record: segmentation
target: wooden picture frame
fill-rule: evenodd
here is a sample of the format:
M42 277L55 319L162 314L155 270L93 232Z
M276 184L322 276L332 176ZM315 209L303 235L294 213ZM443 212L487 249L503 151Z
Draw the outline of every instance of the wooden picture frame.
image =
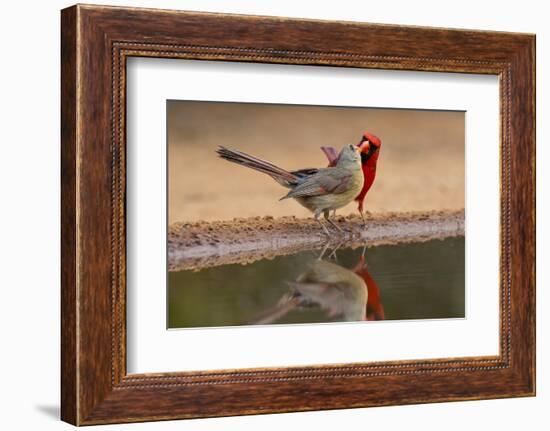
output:
M360 407L535 395L535 35L523 34L232 15L79 5L62 10L61 41L61 107L62 231L61 420L80 425ZM147 374L126 374L125 185L125 64L131 56L313 65L400 70L455 72L498 75L500 79L501 156L500 355L340 365Z

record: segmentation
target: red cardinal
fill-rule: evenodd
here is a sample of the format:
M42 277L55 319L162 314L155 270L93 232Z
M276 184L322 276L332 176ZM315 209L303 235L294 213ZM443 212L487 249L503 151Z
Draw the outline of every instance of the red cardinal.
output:
M366 319L370 321L385 320L385 316L384 309L381 300L380 290L376 282L370 273L366 264L364 254L360 258L360 259L357 265L352 271L365 281L368 291L368 299L366 309Z
M357 145L361 148L361 161L364 178L364 183L362 189L359 194L355 199L358 203L358 210L362 218L364 225L366 225L363 208L365 196L374 182L376 174L376 168L381 145L381 140L376 136L366 131ZM339 155L333 147L320 147L329 160L329 166L333 166L338 162Z

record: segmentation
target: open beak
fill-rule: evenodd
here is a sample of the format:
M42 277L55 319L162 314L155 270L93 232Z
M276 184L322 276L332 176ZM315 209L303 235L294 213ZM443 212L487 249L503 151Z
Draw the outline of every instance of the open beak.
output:
M370 144L368 140L365 140L361 142L357 147L359 153L366 153L368 152L370 148Z

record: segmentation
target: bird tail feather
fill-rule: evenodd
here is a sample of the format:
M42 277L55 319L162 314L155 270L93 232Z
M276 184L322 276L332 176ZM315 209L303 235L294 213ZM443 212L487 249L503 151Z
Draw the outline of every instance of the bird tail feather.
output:
M290 172L283 169L271 163L237 150L233 150L222 146L220 146L216 151L220 157L228 161L247 167L266 174L270 176L280 184L286 187L290 187L294 185L298 182L298 177Z
M298 306L300 302L300 298L295 296L286 295L281 298L278 304L270 309L263 312L247 323L250 324L270 324L278 320L287 314Z

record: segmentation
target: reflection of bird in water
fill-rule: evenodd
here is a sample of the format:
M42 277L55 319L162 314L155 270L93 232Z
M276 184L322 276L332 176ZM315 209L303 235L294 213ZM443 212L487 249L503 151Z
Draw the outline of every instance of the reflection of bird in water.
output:
M291 190L282 199L293 198L313 213L315 220L320 223L325 233L330 236L328 229L319 218L322 214L327 222L336 229L342 232L341 228L330 219L330 212L346 205L355 199L362 190L364 182L364 177L361 166L361 152L370 146L366 140L360 147L350 144L344 146L333 166L317 169L304 169L292 172L278 167L268 162L242 152L221 147L217 151L220 157L233 163L250 168L268 175L280 184Z
M295 282L288 283L291 288L291 292L283 297L273 309L267 311L252 323L257 324L266 324L271 323L279 319L295 308L308 307L317 307L327 312L329 317L340 317L342 321L355 321L366 320L366 308L368 296L367 287L364 280L353 272L334 263L323 260L316 260L310 264L306 271L299 276Z
M370 273L365 259L365 255L367 248L367 244L365 244L358 262L353 271L356 274L363 279L367 287L368 293L367 312L367 320L371 321L376 320L383 320L386 318L381 300L380 290L375 280ZM329 258L333 257L336 261L336 254L337 250L346 242L342 241L329 253ZM327 242L319 257L320 260L325 254L330 246L330 242Z
M292 287L292 292L284 296L275 307L265 312L252 323L257 324L269 324L281 318L294 309L316 306L328 312L330 317L341 315L344 321L357 321L364 320L373 321L386 319L381 299L380 290L375 280L370 273L365 258L366 244L355 268L351 271L334 263L321 260L330 244L327 243L318 259L308 267L306 271L297 278L296 282L287 283ZM336 252L343 243L341 243L328 256L336 258Z
M364 252L360 258L359 262L353 270L355 274L356 274L363 279L367 286L368 292L368 299L366 312L367 320L371 321L384 320L385 316L384 309L381 300L380 290L376 282L369 271L365 259Z

